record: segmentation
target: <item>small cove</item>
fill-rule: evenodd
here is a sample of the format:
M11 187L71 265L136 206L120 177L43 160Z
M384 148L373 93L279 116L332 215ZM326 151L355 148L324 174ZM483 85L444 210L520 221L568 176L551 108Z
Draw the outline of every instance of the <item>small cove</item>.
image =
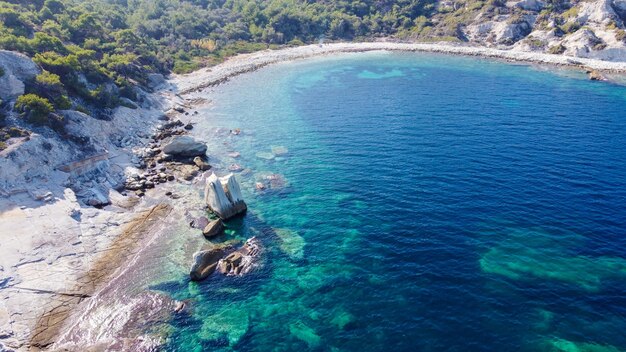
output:
M327 57L279 64L236 78L206 95L215 103L201 112L193 135L208 141L212 164L222 171L238 163L238 176L251 212L242 220L229 224L228 238L259 237L266 248L263 263L255 273L242 278L213 277L201 283L189 283L183 266L179 277L152 285L154 289L191 302L192 314L172 321L167 350L331 350L335 351L425 350L565 350L593 346L607 351L626 350L626 299L622 291L626 283L626 210L626 118L626 87L587 81L583 75L572 71L556 74L518 65L451 56L378 52ZM229 132L241 128L239 136Z

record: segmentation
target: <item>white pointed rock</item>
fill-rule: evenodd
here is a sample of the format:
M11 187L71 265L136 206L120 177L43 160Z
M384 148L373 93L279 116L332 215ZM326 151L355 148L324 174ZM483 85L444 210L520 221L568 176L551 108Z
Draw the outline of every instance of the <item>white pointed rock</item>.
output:
M227 220L237 215L246 211L247 207L242 197L239 185L234 175L230 174L224 177L220 178L213 173L207 178L205 188L205 201L211 210L223 220Z

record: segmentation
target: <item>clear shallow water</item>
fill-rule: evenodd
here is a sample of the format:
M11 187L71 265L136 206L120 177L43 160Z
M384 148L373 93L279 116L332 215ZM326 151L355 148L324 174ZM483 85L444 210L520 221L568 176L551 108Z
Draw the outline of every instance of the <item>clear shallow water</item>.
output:
M263 264L254 274L240 279L215 276L199 284L189 282L183 272L178 280L154 286L178 299L189 299L193 314L174 320L167 351L215 350L272 351L314 350L327 351L471 351L625 351L626 343L626 88L587 80L580 74L566 71L551 73L530 68L467 58L434 55L368 53L279 64L235 79L207 96L214 101L193 133L209 141L213 164L224 169L237 162L245 169L239 176L251 210L244 220L229 224L228 238L259 237L266 247ZM285 177L286 188L259 192L254 186L274 173ZM243 131L238 137L227 132L236 127ZM234 150L242 154L238 159L226 155Z

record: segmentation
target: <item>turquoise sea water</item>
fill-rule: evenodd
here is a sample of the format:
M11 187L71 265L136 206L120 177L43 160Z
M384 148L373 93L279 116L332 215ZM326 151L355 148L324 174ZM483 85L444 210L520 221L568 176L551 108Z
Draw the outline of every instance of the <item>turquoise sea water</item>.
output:
M275 65L234 79L206 96L214 103L201 113L202 119L192 133L208 141L212 164L223 171L236 162L244 171L237 173L250 209L245 218L228 224L228 234L219 240L257 236L266 248L260 268L240 279L215 275L202 283L190 283L183 271L178 279L152 288L189 301L191 313L175 318L166 351L298 351L626 351L626 87L587 81L581 73L566 71L550 72L530 67L466 58L424 54L367 53L342 55ZM257 182L270 189L256 190ZM239 127L239 136L228 132Z

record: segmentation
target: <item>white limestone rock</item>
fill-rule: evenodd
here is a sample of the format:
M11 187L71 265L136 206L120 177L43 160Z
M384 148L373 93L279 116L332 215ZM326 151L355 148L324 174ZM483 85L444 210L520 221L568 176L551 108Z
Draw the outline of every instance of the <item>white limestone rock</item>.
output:
M576 20L580 25L593 24L603 24L605 25L612 21L617 21L621 22L611 3L611 0L598 0L594 1L581 3Z
M205 201L211 210L223 220L227 220L246 211L247 207L243 199L239 185L235 177L232 173L221 178L217 177L214 173L207 178L205 188Z
M540 11L545 7L545 3L541 1L537 0L523 0L514 5L524 10L531 11L539 12Z
M0 50L0 66L4 71L4 75L0 79L0 99L7 101L13 100L24 93L25 86L24 81L30 80L40 73L40 68L29 58L22 54L10 51Z
M535 20L535 16L524 16L523 20L514 23L510 23L507 21L498 23L494 26L493 31L495 35L495 39L498 44L512 45L517 42L531 33Z

